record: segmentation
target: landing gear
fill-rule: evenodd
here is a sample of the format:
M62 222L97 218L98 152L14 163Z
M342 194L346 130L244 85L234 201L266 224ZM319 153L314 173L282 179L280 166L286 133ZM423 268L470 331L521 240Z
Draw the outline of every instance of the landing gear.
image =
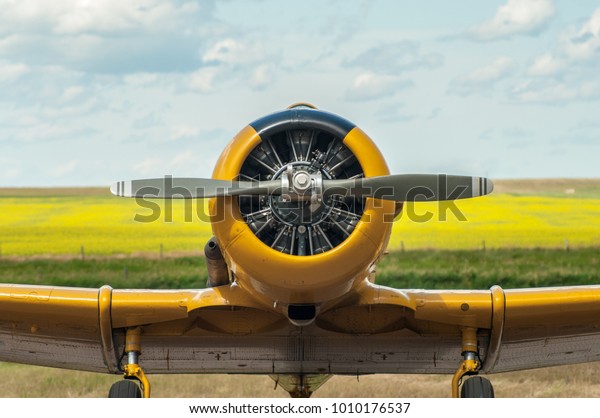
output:
M459 398L459 387L464 376L470 376L477 375L481 367L478 357L478 348L477 337L475 328L465 327L462 331L462 351L463 359L452 380L452 397ZM460 392L461 398L494 398L494 393L493 386L489 380L482 377L477 376L467 379L462 385L462 389Z
M463 384L461 390L461 398L494 398L494 390L492 385L490 381L486 378L478 376L474 376L466 380Z
M111 387L107 398L142 398L142 393L139 385L131 380L124 380L114 383Z
M138 363L139 356L141 353L141 346L140 342L141 336L141 327L127 329L126 335L125 350L127 354L128 362L124 368L124 376L125 380L117 382L111 386L108 398L150 398L150 384L142 369Z

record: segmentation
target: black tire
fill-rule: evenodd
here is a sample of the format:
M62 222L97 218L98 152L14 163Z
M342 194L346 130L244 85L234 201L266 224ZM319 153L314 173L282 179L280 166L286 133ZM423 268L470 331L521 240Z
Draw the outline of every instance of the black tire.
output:
M479 376L475 376L470 378L463 383L461 391L461 398L494 398L494 390L491 382L487 379Z
M133 381L129 380L122 380L117 382L112 385L109 391L108 398L142 398L141 390L138 384Z

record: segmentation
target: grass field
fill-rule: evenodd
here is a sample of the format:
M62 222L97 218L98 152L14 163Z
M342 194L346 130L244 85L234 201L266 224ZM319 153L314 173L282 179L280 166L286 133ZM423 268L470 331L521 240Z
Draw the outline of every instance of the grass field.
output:
M464 289L486 289L495 284L508 288L565 285L600 284L600 250L593 248L566 251L562 249L502 249L482 251L444 250L391 251L377 266L377 283L399 288ZM34 259L22 260L8 259L0 260L0 280L7 283L46 284L69 286L98 287L108 284L115 288L171 288L175 289L203 287L206 281L206 269L203 257L169 257L164 259L139 257L102 257L84 260L74 259Z
M460 223L449 211L448 221L441 221L437 205L419 205L413 209L418 215L430 210L434 219L424 223L414 222L405 215L395 224L390 253L378 266L378 283L402 288L446 288L485 289L496 283L507 288L600 283L600 180L514 181L496 182L496 193L489 197L460 202L458 206L469 221ZM0 282L94 287L109 284L116 288L202 288L206 279L204 260L198 256L211 233L208 223L198 220L191 223L183 222L183 202L176 202L173 207L173 223L141 224L133 221L134 214L143 212L133 201L109 196L106 189L0 189ZM6 363L0 363L0 395L10 397L102 397L119 377ZM492 377L498 397L600 397L600 363L496 375ZM321 397L449 397L450 376L384 376L334 377L315 394ZM158 397L287 397L281 389L273 390L273 382L264 376L152 376L153 394ZM81 245L85 249L85 259L81 260ZM161 244L165 257L159 258Z

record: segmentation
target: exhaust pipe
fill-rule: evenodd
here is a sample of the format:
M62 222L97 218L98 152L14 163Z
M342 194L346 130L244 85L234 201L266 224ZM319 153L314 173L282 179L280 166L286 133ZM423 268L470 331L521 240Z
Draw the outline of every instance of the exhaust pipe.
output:
M212 237L205 246L204 251L208 276L207 283L207 287L214 287L226 285L230 283L228 269L221 251L215 237Z

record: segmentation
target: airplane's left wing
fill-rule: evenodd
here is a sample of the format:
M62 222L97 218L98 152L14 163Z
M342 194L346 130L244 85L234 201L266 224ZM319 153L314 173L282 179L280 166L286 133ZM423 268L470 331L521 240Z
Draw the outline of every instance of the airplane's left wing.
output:
M193 328L194 321L201 321L200 311L204 308L217 309L243 309L251 304L244 294L233 288L177 291L169 290L114 290L107 285L99 289L3 284L0 288L0 360L21 363L80 370L110 373L120 373L124 344L124 333L127 328L141 326L148 329L148 336L152 335L152 327L159 328L163 325L162 336L185 335L185 328ZM218 327L219 320L213 326Z
M102 349L101 327L99 321L99 289L59 288L36 286L0 285L0 360L90 371L107 371Z
M340 332L356 334L387 335L394 331L407 334L402 338L398 338L395 347L387 357L399 359L396 371L407 373L452 373L460 363L463 346L463 333L465 329L473 330L476 341L471 350L477 353L484 373L495 373L596 361L600 360L600 286L579 286L504 290L497 286L487 291L421 290L399 290L368 284L351 298L321 315L319 321L323 327ZM429 339L431 344L423 344Z

